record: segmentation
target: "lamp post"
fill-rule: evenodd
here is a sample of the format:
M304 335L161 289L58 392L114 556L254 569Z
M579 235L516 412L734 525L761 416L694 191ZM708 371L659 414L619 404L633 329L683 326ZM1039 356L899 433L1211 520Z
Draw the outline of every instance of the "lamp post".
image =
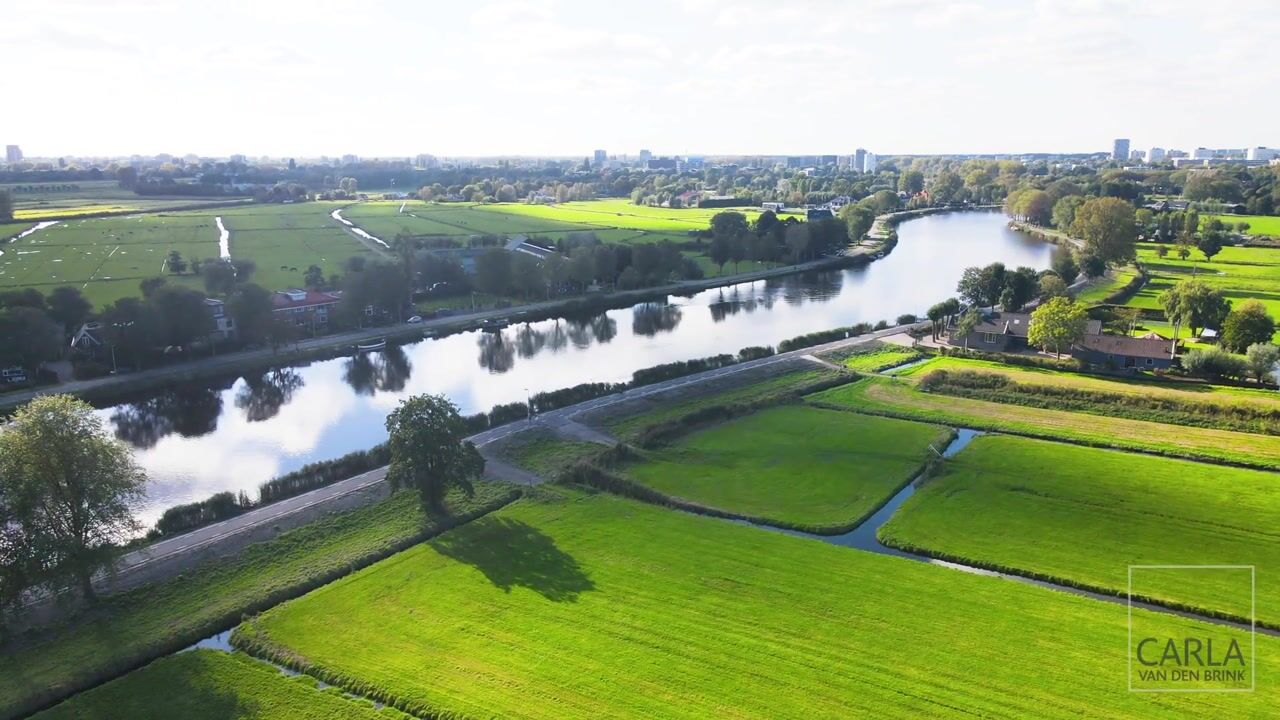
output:
M526 393L527 416L527 420L531 422L533 417L533 405L529 388L525 387L524 389Z

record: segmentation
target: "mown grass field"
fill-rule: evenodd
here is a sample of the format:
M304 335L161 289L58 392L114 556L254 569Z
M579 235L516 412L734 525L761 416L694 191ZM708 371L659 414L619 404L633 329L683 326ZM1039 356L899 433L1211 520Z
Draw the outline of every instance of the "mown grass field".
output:
M527 499L249 620L237 630L232 642L288 661L338 685L376 687L383 697L416 714L548 718L647 717L930 717L959 715L1050 718L1111 717L1267 716L1274 708L1274 693L1156 695L1125 692L1127 620L1125 607L902 559L864 553L711 518L694 516L601 494L542 491L538 499ZM1275 687L1280 644L1271 637L1258 637L1257 687ZM1214 633L1197 621L1137 610L1134 617L1167 633Z
M827 358L857 372L872 373L884 371L922 358L924 354L915 349L890 343L875 343L867 346L859 346L851 351L838 351Z
M514 436L509 442L499 449L499 454L505 459L538 475L545 479L554 479L557 473L575 463L592 457L606 450L607 446L591 442L567 440L559 437L549 430L539 428L522 432Z
M1137 276L1137 270L1131 266L1120 268L1113 268L1107 276L1095 280L1076 294L1075 299L1081 303L1090 304L1101 303L1113 294L1126 287Z
M745 385L738 385L691 397L684 391L649 396L636 406L634 412L610 414L600 422L610 433L624 440L633 440L648 426L676 418L710 405L745 403L770 400L782 395L793 393L813 384L833 380L840 374L830 369L806 369L792 369L769 378Z
M1280 394L1272 390L1243 388L1205 383L1164 380L1153 377L1124 378L1054 370L1045 368L1011 365L990 361L959 357L936 357L901 371L895 376L916 380L934 370L960 371L967 370L999 374L1021 383L1134 395L1163 397L1194 402L1210 402L1224 404L1242 404L1260 407L1280 409Z
M1267 469L1280 469L1280 437L1198 427L1191 427L1085 413L1046 409L926 393L916 390L912 382L895 378L869 378L809 396L806 400L825 406L985 430L993 430L1091 445L1155 453L1176 457L1220 461Z
M0 647L0 717L15 717L51 698L57 698L125 668L192 643L238 621L242 613L260 609L307 588L308 584L375 559L439 526L438 521L425 518L414 495L406 492L369 506L319 520L284 533L271 540L249 546L232 559L207 565L168 581L105 597L97 610L65 624L21 636ZM487 483L478 487L473 500L452 496L449 506L459 515L495 506L510 497L510 489Z
M668 446L645 452L645 461L626 465L621 474L666 495L775 524L829 532L846 532L877 509L918 472L931 453L928 446L942 447L950 431L939 426L794 405L763 410L692 434Z
M1138 259L1148 271L1149 279L1143 288L1125 304L1159 315L1164 314L1157 298L1166 290L1174 286L1178 281L1192 277L1218 290L1235 305L1246 299L1256 299L1264 304L1272 318L1280 318L1280 248L1224 247L1210 262L1206 262L1202 253L1194 247L1187 261L1178 259L1175 247L1168 246L1169 253L1162 259L1156 253L1156 243L1138 243ZM1280 332L1275 339L1280 340Z
M10 190L13 201L15 220L41 220L46 218L109 212L152 211L172 207L182 207L239 199L233 196L216 197L164 196L142 196L123 188L114 180L97 181L76 181L41 183L0 184L0 190ZM16 187L36 187L38 192L15 192ZM76 190L55 190L60 186L75 186Z
M305 676L288 677L270 665L241 654L201 649L165 657L135 672L75 697L33 717L39 720L112 720L120 718L135 720L167 720L175 718L186 720L243 720L269 718L280 720L323 720L331 718L349 718L353 720L407 720L408 716L392 709L377 710L371 701L348 698L335 691L318 689L314 680Z
M1242 215L1207 215L1202 217L1201 222L1202 228L1209 221L1216 218L1229 225L1244 222L1249 224L1248 234L1259 235L1280 236L1280 216Z
M33 226L35 222L6 222L0 224L0 252L4 249L4 241L16 236Z
M307 266L317 264L328 274L339 272L344 259L357 255L371 257L373 253L327 215L337 206L321 203L277 204L172 213L159 213L62 221L2 247L5 253L0 259L0 289L32 287L45 293L62 284L80 288L95 306L106 305L121 297L138 296L141 280L162 275L171 283L203 290L201 279L190 272L178 276L168 272L166 260L170 250L177 250L187 262L195 259L210 260L219 258L219 232L214 218L221 217L230 233L229 245L232 256L253 260L257 267L252 281L272 290L301 286Z
M1007 436L981 436L953 458L900 508L879 534L882 540L894 546L924 549L958 559L1056 578L1119 594L1127 591L1128 565L1255 565L1259 576L1257 602L1259 620L1280 626L1280 586L1264 581L1280 569L1280 486L1272 473L1110 451ZM1189 582L1144 586L1144 593L1156 600L1248 618L1248 584L1235 575L1206 573Z

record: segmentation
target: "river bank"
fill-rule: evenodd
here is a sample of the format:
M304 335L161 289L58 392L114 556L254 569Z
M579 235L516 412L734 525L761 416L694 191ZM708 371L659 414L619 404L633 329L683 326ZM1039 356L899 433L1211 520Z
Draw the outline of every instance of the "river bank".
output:
M138 372L65 383L0 394L0 411L11 410L41 395L60 393L72 394L92 402L109 402L152 390L160 390L196 381L215 380L277 367L349 354L354 345L382 338L398 342L409 342L479 329L485 321L522 322L545 319L559 315L615 309L672 295L687 295L710 289L807 272L835 269L870 262L873 250L858 247L842 257L825 258L800 264L699 280L683 281L655 287L568 298L426 320L416 324L405 323L369 328L304 340L284 348L241 351Z

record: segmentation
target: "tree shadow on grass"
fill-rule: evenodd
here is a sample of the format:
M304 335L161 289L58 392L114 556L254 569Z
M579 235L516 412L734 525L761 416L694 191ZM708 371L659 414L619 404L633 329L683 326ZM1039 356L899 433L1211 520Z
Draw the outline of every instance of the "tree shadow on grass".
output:
M472 532L447 533L431 543L443 555L476 568L492 583L506 592L517 586L528 588L555 602L574 602L581 593L594 590L595 586L575 559L558 548L553 539L532 526L518 520L491 517L477 523Z

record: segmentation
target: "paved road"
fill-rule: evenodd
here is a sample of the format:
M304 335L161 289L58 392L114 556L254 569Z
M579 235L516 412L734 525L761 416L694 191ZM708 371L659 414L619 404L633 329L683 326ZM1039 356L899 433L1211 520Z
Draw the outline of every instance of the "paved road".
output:
M233 535L276 523L285 517L380 483L385 479L386 469L382 467L297 496L261 507L239 516L179 536L164 540L125 555L119 567L119 573L123 574L180 554L201 549ZM903 331L909 326L902 326L700 373L633 389L540 414L532 420L521 420L478 433L470 438L480 449L502 438L539 426L577 425L572 418L580 413L713 380L847 346L865 343ZM525 474L515 481L529 481ZM926 322L914 327L928 327Z

